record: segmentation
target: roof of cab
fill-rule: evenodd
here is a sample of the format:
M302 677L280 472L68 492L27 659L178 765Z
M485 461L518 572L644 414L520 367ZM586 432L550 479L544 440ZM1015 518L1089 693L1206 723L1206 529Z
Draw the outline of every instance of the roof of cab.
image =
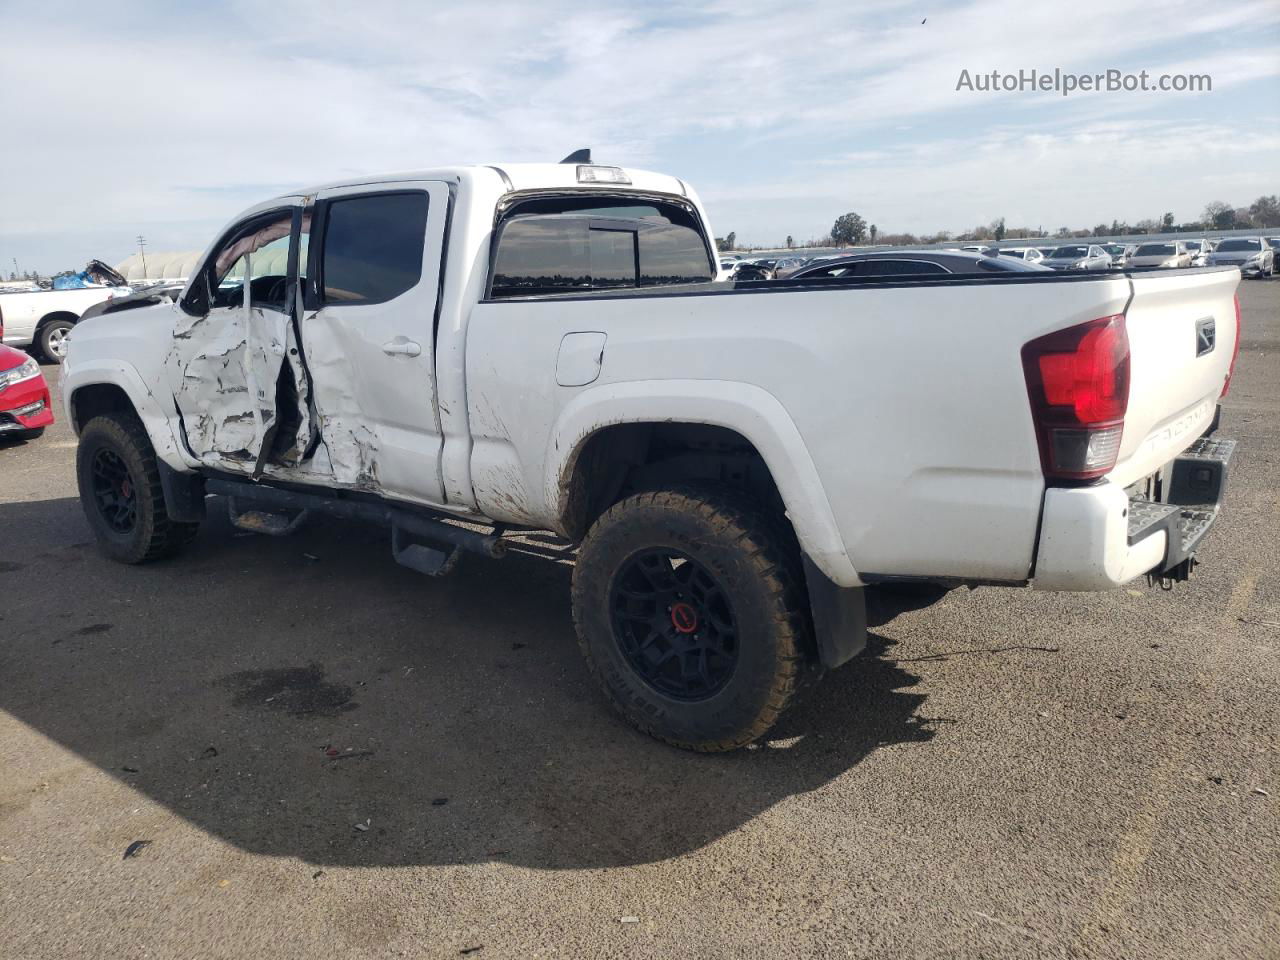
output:
M331 182L289 193L285 196L309 196L322 191L348 187L419 180L441 180L449 182L498 180L505 192L588 187L594 189L652 192L690 197L689 189L680 178L654 172L630 168L620 168L632 183L625 184L591 182L583 183L578 180L578 163L513 163L509 164L482 164L442 167L416 171L372 175ZM613 166L606 164L591 164L587 166Z

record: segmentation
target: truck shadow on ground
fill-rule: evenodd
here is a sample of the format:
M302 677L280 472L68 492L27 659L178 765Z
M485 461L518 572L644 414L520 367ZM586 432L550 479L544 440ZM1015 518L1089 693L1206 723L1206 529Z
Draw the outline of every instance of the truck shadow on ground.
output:
M885 656L891 642L873 634L867 653L827 677L785 716L767 744L723 756L680 753L633 731L610 712L579 659L569 613L569 566L518 555L499 562L467 557L450 577L434 581L394 565L385 533L330 521L281 539L239 535L211 501L211 518L183 557L141 569L112 564L97 554L74 499L1 505L0 588L7 598L0 627L0 708L202 829L246 851L327 865L373 866L501 861L542 869L605 867L659 861L693 851L743 826L770 806L849 774L878 746L931 740L934 725L918 713L925 696L912 690L918 679ZM58 584L56 604L48 591L22 589L31 583Z

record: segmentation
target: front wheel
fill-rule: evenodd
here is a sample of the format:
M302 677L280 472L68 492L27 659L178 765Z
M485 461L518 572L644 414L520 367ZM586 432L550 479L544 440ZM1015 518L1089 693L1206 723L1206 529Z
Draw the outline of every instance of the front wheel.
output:
M573 610L580 646L590 670L614 708L635 727L674 746L705 752L732 750L752 742L770 729L795 694L803 668L808 626L796 547L788 529L769 513L730 489L688 487L637 494L617 503L594 524L580 548L573 578Z
M168 518L154 450L141 424L135 418L106 415L91 419L81 432L77 453L77 477L82 508L102 551L111 559L130 564L148 562L174 553L194 537L199 524L174 522Z

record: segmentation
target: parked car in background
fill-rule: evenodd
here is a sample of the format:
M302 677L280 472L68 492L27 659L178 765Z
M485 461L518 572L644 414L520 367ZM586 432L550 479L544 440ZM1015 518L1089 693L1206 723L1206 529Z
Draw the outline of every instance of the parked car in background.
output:
M790 280L810 280L872 276L913 275L965 275L1019 272L1047 273L1047 268L1010 257L998 257L958 250L885 251L856 254L806 267L792 274Z
M1034 247L1011 247L1009 248L1003 248L998 251L998 255L1019 259L1029 263L1037 264L1046 259L1039 249Z
M49 361L61 363L66 353L65 342L67 335L89 307L106 300L132 293L121 275L100 261L90 261L84 272L74 277L89 276L91 285L74 288L5 293L0 296L0 308L4 313L3 344L19 347L35 346Z
M1103 250L1111 257L1112 267L1122 267L1127 265L1129 259L1136 247L1135 245L1117 244L1103 244Z
M765 260L742 260L736 266L729 279L736 281L765 280L771 280L775 278L773 266L773 261Z
M1054 247L1036 247L1037 251L1041 254L1043 260L1050 257L1056 248Z
M1170 242L1152 242L1140 244L1128 261L1127 266L1132 267L1182 268L1191 266L1191 255L1183 241Z
M1205 266L1207 263L1207 258L1211 248L1208 243L1208 241L1203 238L1185 240L1184 242L1188 253L1190 257L1190 266Z
M1243 276L1271 277L1275 271L1275 251L1269 242L1259 237L1230 237L1223 239L1208 258L1208 264L1214 266L1238 266Z
M0 440L11 438L32 439L38 438L54 419L52 410L50 390L37 361L25 352L0 344Z
M1073 244L1056 247L1044 261L1044 265L1056 270L1106 270L1112 267L1111 258L1101 246L1096 244Z
M1273 251L1273 261L1280 256L1280 237L1269 237L1264 238Z
M972 244L968 245L962 245L959 250L967 252L987 254L994 255L998 255L999 251L995 246L984 244Z
M774 274L776 279L782 279L791 275L808 264L808 258L800 256L792 256L778 259L774 266Z

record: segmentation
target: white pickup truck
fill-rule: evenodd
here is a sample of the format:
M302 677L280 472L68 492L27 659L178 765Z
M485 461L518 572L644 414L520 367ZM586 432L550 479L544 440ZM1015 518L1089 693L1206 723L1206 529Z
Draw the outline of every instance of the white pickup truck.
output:
M124 277L103 262L90 260L83 275L90 279L90 285L71 289L36 290L7 293L0 296L0 341L9 346L38 349L49 361L60 363L65 357L67 336L86 311L100 303L133 293Z
M213 494L244 528L282 534L310 515L335 515L388 525L395 559L425 573L445 573L463 550L498 557L531 531L551 531L576 548L572 608L582 651L609 700L632 724L670 743L702 751L738 748L768 731L807 671L835 667L863 649L867 590L895 584L988 585L1103 591L1144 575L1166 583L1188 576L1197 545L1217 514L1233 442L1213 437L1238 345L1237 269L719 282L711 231L695 193L678 178L588 162L558 164L458 167L330 185L268 201L243 213L216 238L177 301L144 296L109 306L75 330L62 379L67 413L79 434L78 477L84 511L104 552L123 563L156 560L191 540Z

